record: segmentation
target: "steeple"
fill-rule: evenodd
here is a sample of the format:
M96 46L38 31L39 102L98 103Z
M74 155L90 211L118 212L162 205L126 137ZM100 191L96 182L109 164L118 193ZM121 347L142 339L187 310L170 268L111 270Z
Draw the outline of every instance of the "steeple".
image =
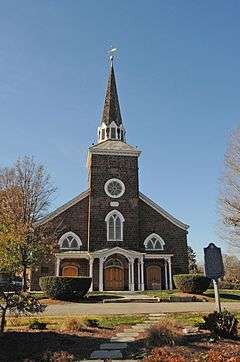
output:
M98 143L108 140L118 140L125 141L125 130L123 126L119 102L118 97L116 82L113 63L113 54L110 58L110 69L104 105L100 127L98 127Z

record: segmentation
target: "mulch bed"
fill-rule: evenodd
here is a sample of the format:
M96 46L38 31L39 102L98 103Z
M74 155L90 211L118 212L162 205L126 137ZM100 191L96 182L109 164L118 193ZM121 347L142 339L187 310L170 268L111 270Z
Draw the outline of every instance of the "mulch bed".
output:
M173 346L157 347L150 351L145 351L146 355L145 362L154 362L158 361L165 362L201 362L205 361L210 362L240 362L240 340L220 340L216 342L210 342L209 335L208 337L200 335L199 336L186 336L185 340L184 345L177 346Z
M61 331L45 330L47 331L30 331L23 330L16 332L5 332L0 338L0 362L40 362L49 361L46 356L43 357L46 352L51 355L55 353L64 351L71 355L76 359L88 359L92 351L97 350L101 343L108 343L111 337L117 333L123 331L124 326L119 326L118 328L112 329L86 328L84 331L79 332Z

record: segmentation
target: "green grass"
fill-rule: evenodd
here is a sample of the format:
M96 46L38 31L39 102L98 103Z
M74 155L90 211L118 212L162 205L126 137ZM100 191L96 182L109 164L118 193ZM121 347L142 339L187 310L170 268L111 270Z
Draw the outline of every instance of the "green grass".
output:
M155 297L153 296L158 297L162 299L167 299L171 296L178 296L179 290L175 289L176 290L150 290L142 292L139 292L139 293L150 296ZM221 300L223 302L240 302L240 290L229 290L223 289L219 291ZM214 290L212 289L208 289L202 296L206 296L210 298L210 301L214 302L215 299L214 294ZM197 295L198 298L201 299L201 295Z
M166 298L166 299L170 297L170 296L174 296L177 295L178 290L174 289L176 290L147 290L143 292L139 292L139 294L142 294L154 297L155 296L161 298Z
M222 302L240 302L240 290L233 290L221 289L223 290L219 290L220 297ZM208 289L204 294L211 298L214 302L215 295L214 297L214 290L212 289Z
M193 313L195 312L187 313L182 312L180 313L169 313L167 316L183 326L198 326L199 324L204 322L203 317L203 316L208 314L204 313ZM237 313L235 313L235 315L239 321L240 324L240 312Z
M24 328L28 327L28 326L32 321L37 319L38 321L43 322L47 324L47 328L50 329L59 330L63 328L65 322L71 319L75 319L82 323L88 325L88 320L97 320L99 328L110 328L112 329L118 326L123 325L134 325L142 322L148 317L144 315L114 315L98 316L100 315L92 316L85 316L79 315L81 316L64 317L46 316L22 317L24 316L18 317L7 317L7 329L12 330Z

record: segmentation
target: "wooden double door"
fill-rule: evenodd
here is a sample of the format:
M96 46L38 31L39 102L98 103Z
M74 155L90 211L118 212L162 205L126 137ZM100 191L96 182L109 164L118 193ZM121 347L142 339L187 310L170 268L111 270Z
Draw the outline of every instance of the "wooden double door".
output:
M105 268L104 273L104 289L108 291L123 290L124 290L124 270L122 267L118 267L112 266L113 267L109 267Z
M161 289L161 270L160 266L154 265L147 267L147 289L152 289L152 290L156 289L157 290Z

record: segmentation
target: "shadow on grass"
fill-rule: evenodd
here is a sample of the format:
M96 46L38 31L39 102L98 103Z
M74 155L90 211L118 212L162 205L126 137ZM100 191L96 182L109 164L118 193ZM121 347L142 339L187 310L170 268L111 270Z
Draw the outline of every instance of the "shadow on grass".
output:
M5 332L0 338L0 344L1 348L0 355L0 362L50 362L49 358L43 357L47 354L48 356L58 352L66 352L74 357L74 359L81 360L88 359L93 351L98 350L101 343L108 343L110 342L109 338L98 337L94 336L79 336L75 334L59 333L51 331L41 332ZM144 340L140 340L134 342L128 343L128 348L123 353L131 357L139 356L144 346Z
M236 294L221 293L220 291L219 295L220 293L220 298L223 298L230 301L240 301L240 295ZM209 297L214 299L215 297L214 293L207 293L205 294L208 298Z
M99 347L100 343L105 343L110 340L106 338L99 338L92 336L81 336L47 331L45 332L5 332L0 338L0 344L1 348L0 355L0 361L3 362L9 361L14 362L20 362L28 360L32 362L48 361L48 359L44 359L43 357L46 352L53 353L62 351L67 352L78 359L88 359L92 351L97 350Z

